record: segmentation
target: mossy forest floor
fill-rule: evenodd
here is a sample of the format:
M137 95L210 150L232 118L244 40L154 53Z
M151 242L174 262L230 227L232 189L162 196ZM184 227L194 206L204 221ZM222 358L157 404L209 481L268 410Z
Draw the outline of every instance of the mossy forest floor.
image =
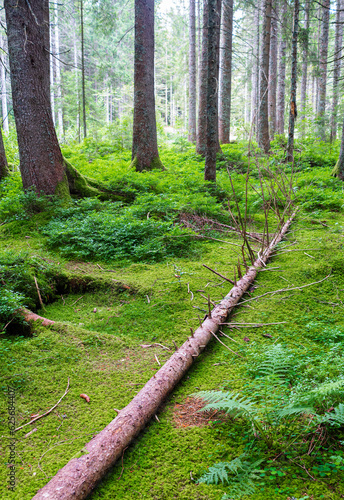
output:
M142 258L130 263L117 259L98 260L96 250L92 259L70 257L46 245L47 237L39 229L45 214L37 213L17 222L14 217L0 228L1 251L22 255L44 266L54 262L55 273L70 283L37 313L57 322L49 328L36 325L32 337L3 333L0 340L1 436L0 498L28 500L98 432L108 424L160 367L174 351L174 343L180 346L206 313L206 296L217 302L232 286L204 268L203 263L231 278L238 257L240 237L232 233L214 235L221 241L203 239L182 256L166 255L154 262ZM191 417L197 410L189 396L199 390L222 389L228 391L242 391L255 396L256 363L274 346L281 345L293 365L294 387L309 389L326 381L340 380L343 374L344 324L344 214L340 206L307 206L314 199L306 193L300 204L301 208L287 236L264 271L259 273L251 293L252 297L283 288L292 288L329 278L310 287L265 296L242 305L235 310L229 320L248 324L222 330L232 338L220 337L238 356L214 340L196 361L189 372L161 408L157 416L125 451L122 458L91 495L90 499L218 500L226 491L226 486L197 484L197 480L214 462L228 461L257 446L259 456L265 458L254 494L249 497L253 500L294 498L333 499L344 498L344 433L342 428L331 428L322 436L303 436L297 452L292 447L276 460L279 450L268 450L252 437L250 426L245 421L214 414L207 419ZM16 486L14 492L8 490L9 460L7 414L7 387L15 387L16 426L29 422L31 415L43 413L54 405L64 393L69 377L71 389L54 411L16 433ZM342 203L341 182L330 178L330 166L307 172L298 184L323 196L325 190L313 184L315 175L318 183L334 183L336 200ZM251 218L251 229L262 230L262 208L256 208ZM336 395L336 402L343 402L344 394L341 388ZM281 323L252 328L249 323ZM194 161L194 156L184 157L181 162ZM84 393L90 397L89 404L79 395ZM165 157L167 171L172 168Z

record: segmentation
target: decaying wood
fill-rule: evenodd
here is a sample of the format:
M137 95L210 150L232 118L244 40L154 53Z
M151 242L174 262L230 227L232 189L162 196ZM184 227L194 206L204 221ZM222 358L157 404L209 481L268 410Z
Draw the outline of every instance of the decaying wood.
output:
M42 321L42 326L47 326L51 325L55 323L55 321L53 321L38 315L27 309L23 308L19 310L19 312L24 319L28 322L31 321L38 321L38 320Z
M69 385L70 379L68 378L67 386L65 391L64 393L57 403L51 408L48 411L41 415L38 415L29 422L15 429L15 431L17 431L25 427L26 426L31 424L49 414L56 408L69 391Z
M244 294L252 285L256 277L257 273L273 254L273 249L284 237L296 212L288 220L255 262L219 304L215 306L211 312L211 317L207 316L200 327L193 334L169 359L146 384L127 406L121 410L114 420L89 442L85 446L86 454L71 460L34 496L34 500L77 500L84 499L94 488L98 482L123 454L124 450L154 416L164 400L186 373L193 363L219 329L219 326L225 322L228 315L238 303Z

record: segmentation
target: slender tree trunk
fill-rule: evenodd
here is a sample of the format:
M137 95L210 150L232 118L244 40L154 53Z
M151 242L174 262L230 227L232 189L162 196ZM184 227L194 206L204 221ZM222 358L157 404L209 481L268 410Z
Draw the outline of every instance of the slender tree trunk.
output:
M78 141L81 142L81 132L80 109L80 99L79 80L79 76L78 57L77 38L76 7L73 1L72 3L73 17L73 25L74 29L73 34L73 55L74 69L73 67L75 82L76 106L76 128L78 136Z
M82 97L83 119L83 124L84 138L88 137L87 136L87 131L86 108L86 103L85 80L85 62L84 39L84 28L83 5L83 0L80 0L80 16L81 38L81 61L82 83Z
M55 105L54 84L54 60L53 56L54 52L54 33L53 26L51 23L49 27L50 37L50 58L49 56L50 64L50 95L51 109L53 121L53 122L55 126Z
M333 175L344 181L344 121L343 123L342 131L341 144L339 158L334 169L333 168L332 175Z
M208 26L208 67L207 90L207 143L205 163L205 180L216 181L216 155L219 149L218 142L218 96L219 66L219 50L221 10L221 0L208 0L208 17L209 21Z
M305 7L305 15L304 22L305 36L303 40L302 63L302 69L301 92L301 120L304 120L306 118L305 113L306 102L307 82L308 60L309 31L309 18L310 4L310 0L306 0ZM303 131L304 133L304 126Z
M268 119L268 93L269 71L270 40L271 24L271 13L272 9L271 0L264 0L262 38L262 51L260 69L260 104L259 111L258 134L258 143L265 153L268 153L270 149L269 128Z
M62 100L61 72L60 59L60 53L59 30L58 4L56 0L54 3L55 19L55 52L56 82L57 104L57 108L58 124L59 132L63 137L64 133L63 121Z
M30 0L30 4L25 0L5 0L4 4L6 13L7 28L12 90L13 108L17 132L20 162L20 168L24 189L34 188L37 193L69 195L68 184L62 155L58 142L52 117L50 101L49 28L49 5L48 0Z
M0 127L0 181L5 177L9 175L9 171L8 166L7 159L4 146L2 133Z
M276 132L276 103L277 81L277 65L278 43L278 8L277 10L278 5L277 0L274 0L272 12L271 24L270 47L269 75L268 103L269 111L269 128L270 138L272 141Z
M231 107L231 82L232 74L232 44L233 22L233 0L222 0L221 24L220 47L220 67L219 90L219 139L220 143L226 144L230 142L230 129Z
M163 168L158 152L155 107L154 84L154 0L135 0L135 51L134 74L134 117L133 130L132 163L138 171L146 170L150 170L154 168Z
M330 0L324 0L323 3L321 28L320 43L320 62L319 66L320 70L319 83L319 90L318 113L317 119L318 125L318 134L321 140L326 141L326 131L325 127L326 123L326 118L325 114L326 108L326 94L327 72L328 41L329 35L329 24L330 4Z
M3 129L6 135L9 130L8 111L7 102L6 79L6 66L5 45L5 41L2 35L0 41L2 50L0 59L1 71L1 95L2 109Z
M259 52L260 40L259 17L259 0L254 11L254 19L255 35L253 41L253 59L252 82L252 93L251 116L251 120L253 131L257 136L257 124L259 109Z
M334 54L334 59L333 86L333 95L331 115L331 126L330 139L332 143L336 139L337 131L337 123L338 101L339 85L341 69L342 46L343 32L343 23L344 17L343 13L344 7L344 0L337 0L336 21L335 45Z
M207 81L208 61L207 57L208 45L207 47L208 39L208 0L204 0L203 7L202 43L202 52L200 68L199 89L199 97L198 120L196 148L196 152L205 157L206 147L206 141L207 105Z
M277 134L284 134L285 110L285 87L286 65L286 49L287 45L286 38L287 10L287 5L285 1L282 1L280 15L281 19L281 23L279 49L279 63L278 76L277 99L276 127Z
M299 0L294 0L294 21L293 25L292 46L292 63L291 86L290 111L289 118L288 138L287 149L287 155L286 160L289 162L293 161L294 141L294 129L295 121L297 116L296 99L297 75L297 45L299 26Z
M196 33L195 26L195 0L190 0L189 5L189 74L189 127L188 125L189 133L188 141L195 143L196 141L196 41L195 37Z

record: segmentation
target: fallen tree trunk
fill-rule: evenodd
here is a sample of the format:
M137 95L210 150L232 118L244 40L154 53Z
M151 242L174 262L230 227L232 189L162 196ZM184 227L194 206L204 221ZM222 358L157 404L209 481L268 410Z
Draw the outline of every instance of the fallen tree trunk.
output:
M100 480L122 455L131 442L155 414L167 395L171 392L212 338L233 308L253 283L258 271L263 267L271 256L276 245L283 239L295 215L295 211L265 250L261 252L260 256L220 303L214 307L211 313L193 334L171 357L147 383L126 407L120 411L117 417L82 449L79 457L71 460L34 496L32 500L77 500L86 498Z

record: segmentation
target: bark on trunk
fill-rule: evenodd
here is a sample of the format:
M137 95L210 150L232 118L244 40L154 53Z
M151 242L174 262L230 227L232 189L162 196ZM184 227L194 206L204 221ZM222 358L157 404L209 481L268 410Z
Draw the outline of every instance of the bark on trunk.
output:
M221 0L208 0L208 16L209 20L208 27L208 66L207 89L207 136L205 166L205 172L204 176L205 180L216 181L216 155L218 151L218 96L219 66L219 51L221 8Z
M219 90L219 143L226 144L230 142L230 126L231 104L231 84L232 62L232 43L233 21L233 0L222 0L220 47L220 67Z
M84 39L84 30L83 7L83 0L81 0L80 5L80 17L81 39L81 64L82 96L83 118L84 139L87 137L87 131L86 110L86 102L85 79L85 62Z
M334 61L333 84L333 94L331 116L331 126L330 139L332 143L336 139L337 129L338 98L340 77L341 69L342 45L343 33L343 21L344 17L343 13L344 7L344 0L337 0L336 21L335 45L334 54Z
M4 4L6 13L7 28L13 103L13 108L17 131L20 162L20 168L24 189L34 188L37 193L52 194L60 194L65 197L69 195L68 185L61 151L58 142L53 122L50 103L49 26L49 5L48 0L31 0L29 4L26 0L5 0Z
M286 38L287 12L287 3L283 0L281 7L280 15L281 19L280 39L279 46L279 64L278 77L277 100L276 125L276 132L279 134L284 134L285 110L285 87L286 65L286 49L287 45Z
M295 121L297 116L296 99L297 75L297 44L299 25L299 0L294 0L294 19L292 41L292 63L291 86L290 111L289 118L288 139L287 148L287 152L286 161L293 162L294 138L294 131Z
M4 37L1 34L1 46L2 50L0 59L1 71L1 95L2 109L3 129L6 135L9 130L8 112L7 103L6 80L6 58L5 54L6 54Z
M205 156L206 150L206 140L207 110L207 76L208 60L207 56L208 46L208 0L204 0L203 7L202 45L202 51L200 68L199 89L198 119L196 150L197 154Z
M8 167L7 159L4 146L2 133L0 127L0 181L10 173Z
M303 43L302 62L302 69L301 92L301 120L304 120L306 118L305 113L306 100L307 84L308 59L309 32L309 19L310 1L306 0L305 9L304 29L305 31L304 38L302 42Z
M278 8L277 10L278 4L276 0L275 0L273 4L271 23L270 46L269 78L268 102L269 112L269 126L270 140L273 140L274 136L276 132L276 102L277 80L277 64L278 42Z
M251 116L252 130L257 136L257 130L259 103L259 54L260 40L259 17L259 2L258 2L254 12L254 26L256 30L255 34L255 38L253 42L253 60L252 83L252 93Z
M189 135L188 137L189 141L195 143L196 141L196 41L195 34L196 36L195 23L195 0L190 0L189 7L189 76L189 122L188 120Z
M258 124L258 143L265 153L268 153L270 149L269 126L268 119L268 93L269 71L270 38L271 24L271 13L272 9L271 0L264 0L262 38L262 51L260 69L260 100Z
M344 124L343 122L342 133L341 144L339 158L332 172L332 175L344 181Z
M295 214L295 212L285 224L249 270L237 283L220 303L212 310L211 314L186 342L180 347L125 408L121 410L116 418L81 450L81 457L70 460L31 500L82 500L91 492L99 481L121 456L123 452L156 413L161 404L186 373L196 359L217 332L220 326L245 293L252 285L258 272L271 257L275 246L280 242L286 233Z
M133 134L132 157L132 164L137 171L150 170L156 168L163 168L158 152L156 122L154 87L154 0L135 0L135 49L134 72L134 113Z
M319 63L320 75L318 80L319 84L319 90L318 113L317 119L318 125L318 134L321 140L326 141L326 132L325 128L326 120L325 114L326 108L326 94L327 72L328 41L329 35L329 22L330 4L330 0L324 0L323 4L322 15L320 42L320 59Z
M56 58L55 62L56 66L56 83L57 105L57 111L59 132L63 137L64 131L63 122L62 99L61 77L60 54L59 28L58 5L57 0L54 2L55 20L55 52Z

